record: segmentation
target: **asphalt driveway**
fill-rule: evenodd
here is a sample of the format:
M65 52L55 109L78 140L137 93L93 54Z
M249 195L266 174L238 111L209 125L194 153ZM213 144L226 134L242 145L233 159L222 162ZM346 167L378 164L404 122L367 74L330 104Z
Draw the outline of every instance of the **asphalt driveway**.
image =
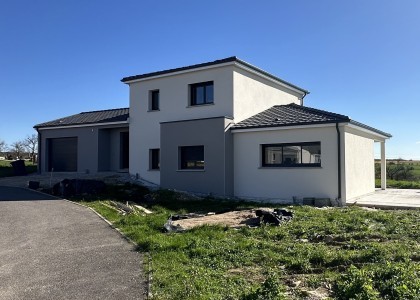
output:
M72 203L20 188L0 187L0 299L145 299L145 284L142 269L142 255L135 251L133 246L89 209Z

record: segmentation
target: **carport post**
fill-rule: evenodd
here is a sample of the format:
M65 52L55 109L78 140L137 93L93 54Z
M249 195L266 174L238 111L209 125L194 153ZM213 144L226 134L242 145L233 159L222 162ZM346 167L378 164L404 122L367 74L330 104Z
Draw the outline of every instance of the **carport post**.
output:
M385 140L380 142L381 146L381 189L384 190L386 189L386 166L385 149Z

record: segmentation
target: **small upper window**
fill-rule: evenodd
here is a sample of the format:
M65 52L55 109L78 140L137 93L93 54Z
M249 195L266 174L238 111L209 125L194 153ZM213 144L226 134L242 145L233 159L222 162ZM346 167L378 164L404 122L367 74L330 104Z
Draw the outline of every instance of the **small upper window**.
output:
M317 167L321 166L321 146L320 142L308 142L304 143L275 144L266 144L262 145L262 167L300 167L304 166L311 167Z
M190 104L191 106L207 104L212 104L214 101L214 86L213 81L209 81L209 82L198 83L190 85Z
M154 91L150 91L149 100L149 111L155 111L159 110L159 90L152 90Z

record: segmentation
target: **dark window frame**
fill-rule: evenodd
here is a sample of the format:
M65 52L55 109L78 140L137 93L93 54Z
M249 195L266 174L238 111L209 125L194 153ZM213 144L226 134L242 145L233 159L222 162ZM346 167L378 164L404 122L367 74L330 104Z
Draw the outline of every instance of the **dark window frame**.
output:
M190 101L189 105L192 106L196 106L214 104L214 81L206 81L208 82L203 82L191 84L189 85L190 95ZM197 103L197 88L201 88L199 87L203 88L203 103ZM210 100L208 95L207 94L207 87L211 87L210 86L212 87L212 96L213 96Z
M152 170L160 170L160 150L159 148L155 148L153 149L149 149L149 169Z
M312 167L321 167L322 159L320 163L302 163L303 158L303 154L302 147L307 146L319 146L320 150L319 156L321 153L321 142L298 142L296 143L279 143L265 144L261 144L261 166L265 168L272 168L272 167L276 168L280 167L289 168ZM296 146L300 147L300 163L284 163L284 147L290 147L292 146ZM281 147L282 159L281 158L282 163L278 164L271 164L266 162L266 149L270 147Z
M179 146L178 150L179 162L178 169L181 170L204 170L205 168L205 149L204 145L194 145L190 146ZM189 150L191 155L191 152L194 150L196 151L202 149L202 154L199 155L202 156L202 159L192 159L186 160L187 150ZM188 166L188 163L190 163L193 162L194 166ZM192 153L194 157L198 153ZM202 162L202 166L198 164Z
M158 89L154 90L151 90L149 93L149 111L159 111L160 109L160 90ZM157 94L157 99L155 98L156 96Z

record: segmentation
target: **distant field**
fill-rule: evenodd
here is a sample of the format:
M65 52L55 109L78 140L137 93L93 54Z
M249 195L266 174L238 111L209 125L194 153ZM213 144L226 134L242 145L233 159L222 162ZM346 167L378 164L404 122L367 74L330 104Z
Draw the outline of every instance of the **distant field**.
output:
M14 173L13 168L10 163L14 161L8 160L0 160L0 177L5 177L14 176ZM37 165L29 161L25 161L25 164L27 173L33 173L37 171Z

